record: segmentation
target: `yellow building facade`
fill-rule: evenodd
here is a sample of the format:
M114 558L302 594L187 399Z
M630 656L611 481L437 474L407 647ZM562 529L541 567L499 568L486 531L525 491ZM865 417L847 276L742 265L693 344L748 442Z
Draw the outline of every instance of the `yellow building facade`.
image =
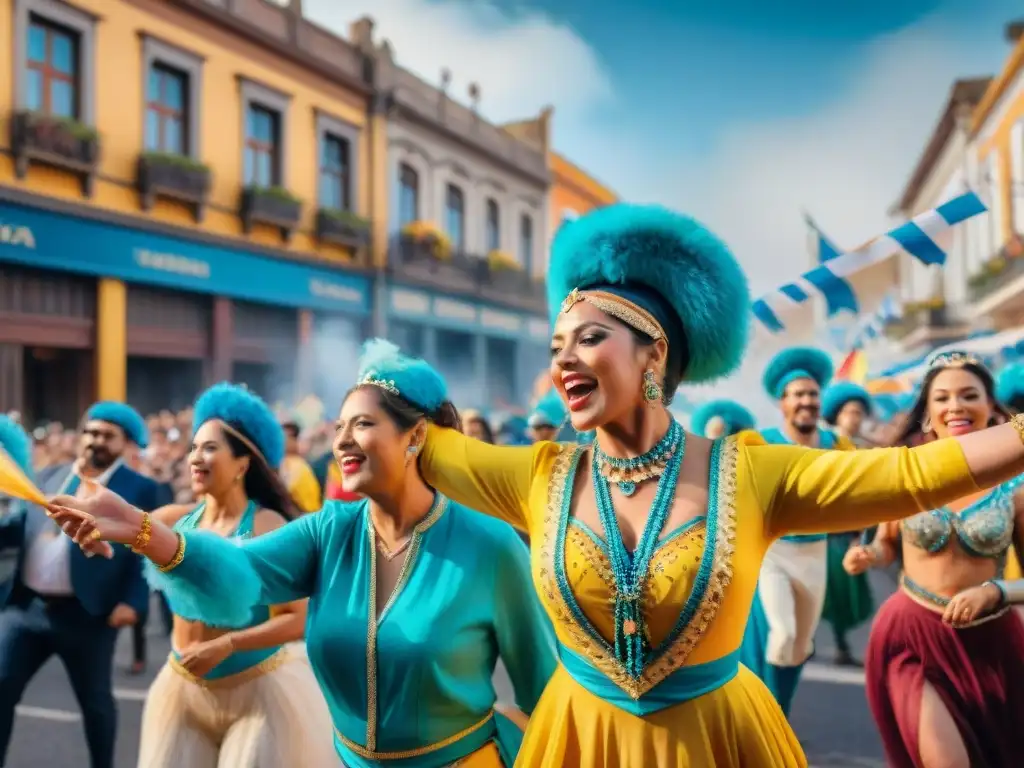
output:
M140 407L185 404L200 386L222 379L244 380L271 397L336 371L316 371L311 341L331 334L357 344L370 322L374 270L384 265L387 192L383 179L384 117L375 112L367 56L353 45L302 19L296 2L280 7L258 0L241 0L226 10L200 0L0 0L0 27L11 55L0 57L0 363L0 409L23 409L29 419L73 418L92 398L126 400ZM71 379L75 390L72 404L61 398Z

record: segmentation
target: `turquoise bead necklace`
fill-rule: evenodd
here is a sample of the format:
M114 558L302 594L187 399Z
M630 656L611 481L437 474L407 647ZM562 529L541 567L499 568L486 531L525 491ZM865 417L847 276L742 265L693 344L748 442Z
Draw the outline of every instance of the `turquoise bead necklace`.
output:
M666 435L652 450L633 460L637 467L651 464L656 454L665 459L664 469L660 474L656 493L637 548L632 555L626 550L613 506L609 481L601 471L602 457L607 458L595 445L593 456L593 483L598 514L604 533L615 583L615 655L624 665L628 674L635 679L641 677L650 642L642 609L643 596L649 568L662 531L671 511L685 447L685 433L674 419Z
M603 452L595 442L594 458L600 470L600 474L608 480L617 484L620 491L627 496L632 496L640 482L660 477L670 457L680 442L683 429L673 420L668 431L654 447L640 456L627 459L612 457Z

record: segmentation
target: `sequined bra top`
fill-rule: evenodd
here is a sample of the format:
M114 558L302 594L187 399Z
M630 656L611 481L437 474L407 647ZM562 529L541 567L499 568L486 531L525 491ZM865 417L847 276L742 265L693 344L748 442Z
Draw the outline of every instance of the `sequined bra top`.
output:
M1024 477L1019 477L1000 485L958 512L945 507L915 515L902 521L901 526L902 537L906 543L936 554L947 546L952 536L956 536L964 550L973 556L995 558L1004 554L1012 543L1014 528L1014 493L1020 487Z

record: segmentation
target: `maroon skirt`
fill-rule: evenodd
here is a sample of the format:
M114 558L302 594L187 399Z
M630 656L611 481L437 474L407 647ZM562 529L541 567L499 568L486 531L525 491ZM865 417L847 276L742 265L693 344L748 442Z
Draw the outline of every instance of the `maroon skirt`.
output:
M966 629L954 629L944 624L940 614L924 607L899 590L882 605L873 623L865 660L867 699L881 735L889 766L896 768L922 768L919 755L920 702L925 681L938 693L957 725L973 765L989 768L1015 768L1022 765L1022 736L1024 732L1024 624L1014 611Z

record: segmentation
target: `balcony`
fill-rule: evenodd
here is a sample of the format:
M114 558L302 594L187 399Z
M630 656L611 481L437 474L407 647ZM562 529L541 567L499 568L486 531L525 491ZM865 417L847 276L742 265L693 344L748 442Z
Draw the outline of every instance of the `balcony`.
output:
M930 344L959 338L969 332L968 322L955 310L940 300L929 300L923 302L904 304L903 317L890 321L885 327L885 334L891 339L898 342L907 350L923 344Z
M1018 313L1024 309L1024 242L1019 235L1015 235L968 280L968 295L972 305L972 316L976 319L991 318L994 314Z
M404 280L424 286L455 293L474 296L487 301L532 312L544 311L546 307L546 295L543 281L537 280L522 270L503 268L490 262L487 258L458 252L446 253L433 242L400 237L393 241L389 256L389 271Z

